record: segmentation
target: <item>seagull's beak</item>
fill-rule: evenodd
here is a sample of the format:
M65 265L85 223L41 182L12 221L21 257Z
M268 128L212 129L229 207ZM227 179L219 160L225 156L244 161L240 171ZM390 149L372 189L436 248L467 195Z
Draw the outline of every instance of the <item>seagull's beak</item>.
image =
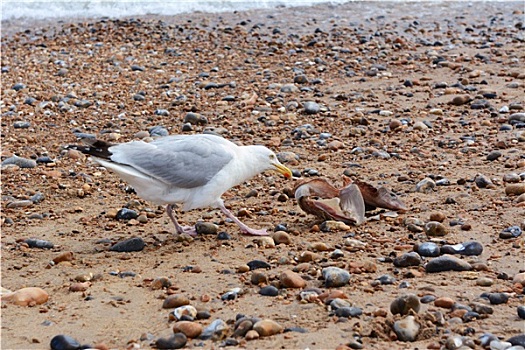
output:
M275 167L275 170L284 175L284 177L288 179L292 178L292 171L288 168L280 163L271 163L271 165Z

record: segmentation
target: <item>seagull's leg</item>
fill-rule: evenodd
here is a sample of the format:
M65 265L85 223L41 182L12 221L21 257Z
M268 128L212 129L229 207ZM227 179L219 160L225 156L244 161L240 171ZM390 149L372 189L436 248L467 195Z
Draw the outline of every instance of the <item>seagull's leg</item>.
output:
M173 206L172 204L168 204L166 208L166 211L168 215L174 224L177 232L179 234L185 233L191 236L195 236L198 234L193 226L182 226L178 223L173 214Z
M256 229L251 228L245 224L243 223L226 208L223 203L219 203L219 207L224 214L233 221L240 227L242 233L250 235L264 236L268 234L265 229L258 230Z

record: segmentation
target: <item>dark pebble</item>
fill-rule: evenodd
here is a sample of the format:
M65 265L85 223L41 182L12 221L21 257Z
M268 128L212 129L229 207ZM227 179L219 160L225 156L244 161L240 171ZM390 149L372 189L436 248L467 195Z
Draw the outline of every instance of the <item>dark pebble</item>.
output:
M486 315L493 314L494 310L490 305L488 305L481 303L472 303L470 304L472 311L473 311L477 313Z
M37 165L36 161L32 159L29 159L21 157L14 155L14 156L7 158L1 163L3 165L8 165L13 164L18 166L21 168L35 168Z
M154 111L155 115L165 116L169 116L169 111L165 109L158 109Z
M196 319L199 320L209 319L211 316L211 315L210 311L206 310L201 310L197 312Z
M424 304L427 304L432 302L437 298L433 295L426 295L422 297L421 296L420 302Z
M288 232L288 229L286 224L279 224L275 226L274 231L274 232L281 231Z
M128 220L135 219L138 217L138 213L135 211L127 208L123 208L119 210L116 215L116 219L121 220Z
M80 343L78 341L71 337L66 335L57 335L51 339L50 346L52 350L76 350L81 348L82 347Z
M236 339L232 338L227 338L219 345L220 347L237 346L239 343Z
M519 317L520 318L525 320L525 306L521 305L520 304L517 308L517 313Z
M390 309L391 313L395 315L398 314L402 315L406 315L412 310L417 313L420 309L421 304L417 296L413 294L407 294L402 296L395 299L390 305Z
M500 231L499 237L503 239L515 238L520 236L522 233L522 231L520 227L518 226L513 226L506 228L501 232Z
M260 295L267 296L276 296L279 294L279 290L275 287L271 285L267 285L269 286L262 287L259 292Z
M469 311L462 316L462 320L465 322L469 322L473 321L477 319L479 319L480 315L479 313L473 311Z
M213 235L217 234L217 227L215 224L206 222L198 221L195 225L195 229L197 233L197 234L204 235Z
M426 272L432 272L453 271L468 271L472 269L472 266L467 262L455 257L451 255L444 255L433 259L428 262L425 267Z
M218 233L217 238L219 240L230 240L232 239L231 235L230 235L226 232L222 231Z
M122 252L128 252L141 251L144 249L145 243L143 239L139 237L135 237L117 243L113 245L110 249L111 251Z
M51 249L55 246L54 245L52 242L44 240L38 239L26 239L24 242L31 248L38 248L47 249Z
M13 85L12 89L16 91L19 91L27 87L26 86L26 85L22 83L17 83Z
M186 345L187 341L187 337L182 333L175 333L174 335L169 338L159 338L156 342L155 344L157 349L178 349L182 348Z
M375 279L377 280L383 285L389 285L393 284L397 281L395 277L394 277L390 275L386 274L381 276Z
M168 130L164 127L160 125L150 127L148 131L151 137L161 137L168 136L169 134Z
M511 343L514 346L520 346L525 347L525 334L520 334L522 335L517 335L507 339L507 342Z
M55 161L48 156L37 157L36 162L39 164L45 164L52 163Z
M37 204L41 202L45 199L45 197L42 193L38 192L30 198L31 202L34 202L32 203Z
M493 161L501 157L502 153L499 151L492 151L487 155L486 159L490 161Z
M37 100L35 98L31 97L27 97L24 101L24 104L31 105L33 105Z
M30 127L31 126L30 122L24 121L17 121L13 123L13 127L16 129L26 129Z
M93 104L91 101L87 100L78 100L74 102L74 104L75 106L81 108L87 108Z
M238 292L234 291L228 291L221 296L221 300L225 301L234 300L238 297Z
M271 267L271 265L266 262L259 260L253 260L247 263L248 267L249 265L250 270L263 269L267 269Z
M316 114L320 112L320 106L316 102L308 101L306 102L304 102L304 110L306 114Z
M133 99L136 101L143 101L145 100L145 96L139 93L133 95Z
M493 305L504 304L508 302L509 296L505 293L489 293L488 298L491 304Z
M293 326L291 327L289 327L285 328L283 332L285 333L290 332L304 333L308 333L308 330L301 327L297 327Z
M353 317L358 317L363 314L362 313L362 309L361 309L357 307L340 307L342 308L338 308L335 312L336 317L344 317L348 318Z
M132 71L144 71L145 69L144 67L137 65L132 65L131 68Z
M420 256L429 257L436 257L440 255L440 248L436 243L430 242L424 242L424 243L417 245L416 249L415 249Z
M480 255L483 251L483 246L479 242L475 241L470 241L454 245L443 245L441 248L441 254L458 254L470 256L475 256Z
M407 252L409 253L405 253L400 256L395 258L393 262L395 267L398 267L419 266L421 263L421 256L416 252Z
M191 112L188 112L185 116L183 122L184 123L189 123L193 125L204 125L208 123L208 122L207 118L199 114Z

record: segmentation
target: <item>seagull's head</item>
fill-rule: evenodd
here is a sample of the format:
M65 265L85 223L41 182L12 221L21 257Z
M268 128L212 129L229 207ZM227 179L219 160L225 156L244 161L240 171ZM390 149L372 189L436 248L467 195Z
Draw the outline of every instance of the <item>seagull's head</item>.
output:
M266 147L262 146L255 146L252 156L257 159L257 162L262 166L264 166L264 170L274 170L282 174L285 178L289 179L292 178L292 171L287 167L282 164L278 159L275 153L270 150Z

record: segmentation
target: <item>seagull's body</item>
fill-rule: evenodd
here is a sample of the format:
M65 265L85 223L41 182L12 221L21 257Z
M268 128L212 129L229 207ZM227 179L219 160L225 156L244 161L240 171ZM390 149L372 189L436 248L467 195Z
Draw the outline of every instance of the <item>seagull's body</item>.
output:
M91 156L101 165L115 172L125 181L133 187L139 197L158 204L167 204L167 212L174 224L178 233L196 234L194 227L181 227L172 214L174 204L182 204L183 211L207 207L219 208L231 219L240 226L242 233L257 235L266 235L266 230L254 230L241 222L225 207L221 195L232 187L240 184L265 170L277 170L287 177L291 177L291 171L279 162L275 154L266 147L257 145L239 146L221 137L209 134L198 135L177 135L162 137L148 143L143 141L133 141L114 145L94 139L83 139L89 146L73 146L78 150Z

